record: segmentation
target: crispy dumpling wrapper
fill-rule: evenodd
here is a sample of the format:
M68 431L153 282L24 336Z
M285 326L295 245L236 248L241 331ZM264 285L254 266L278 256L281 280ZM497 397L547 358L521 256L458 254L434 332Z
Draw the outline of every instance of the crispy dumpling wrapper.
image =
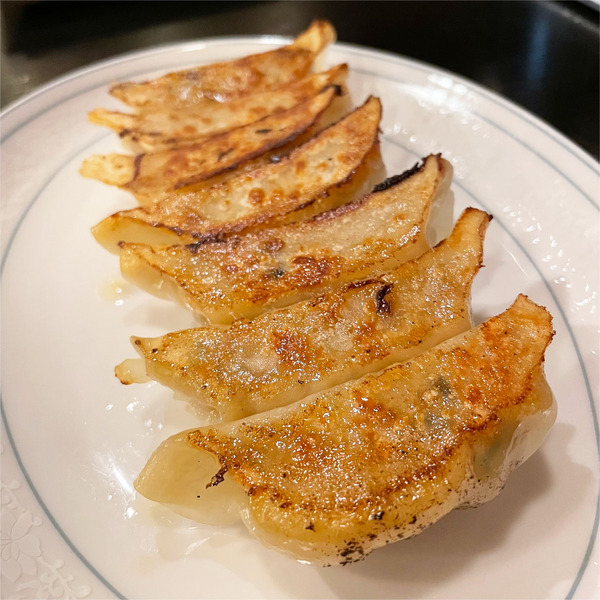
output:
M236 176L210 187L188 188L155 204L118 212L106 218L92 229L97 241L110 251L118 252L120 242L139 242L153 244L186 243L219 239L225 235L272 225L301 220L359 197L380 180L384 170L379 147L379 124L381 117L381 102L372 96L362 106L326 129L279 161Z
M288 110L276 113L252 123L209 138L202 143L183 145L172 149L136 155L111 154L102 156L96 155L85 160L80 170L83 176L94 178L110 185L115 185L133 193L142 205L156 202L181 189L195 184L214 185L216 176L235 170L235 174L252 169L284 155L295 147L308 140L317 132L342 117L348 102L342 100L343 90L336 86L329 86L314 97Z
M227 324L240 317L251 318L265 311L286 306L360 278L375 276L423 253L428 249L428 222L430 211L445 213L452 210L453 198L451 190L452 166L437 154L426 158L423 162L402 174L390 178L369 195L304 221L232 237L219 242L171 246L153 246L127 243L121 245L121 270L124 277L150 293L178 301L188 307L200 318L214 324Z
M266 544L301 560L320 564L341 564L360 560L377 547L415 535L456 507L476 506L497 496L511 471L538 449L555 418L555 402L543 374L544 352L553 335L550 313L521 295L512 306L498 316L405 362L309 397L300 402L241 420L187 431L169 438L155 452L134 484L139 493L190 518L209 523L230 522L240 515L251 532Z
M341 64L322 72L313 74L275 90L254 93L248 96L225 103L211 103L207 106L203 105L192 105L188 107L171 107L167 105L146 110L140 110L132 114L100 108L90 111L89 120L94 124L108 127L116 131L126 147L137 152L150 152L178 147L185 144L200 143L213 136L254 122L267 116L291 109L295 106L309 100L329 86L344 86L348 71L347 64Z
M252 92L274 89L305 76L318 56L326 46L335 41L336 32L329 22L316 20L289 45L263 53L243 57L232 61L210 64L170 73L158 78L140 83L132 82L119 83L111 87L110 93L121 101L132 106L147 108L160 105L183 106L210 101L224 102Z
M184 395L192 404L213 409L225 419L236 419L289 404L311 394L402 361L468 329L471 325L469 303L471 283L482 263L484 233L490 219L489 214L469 208L458 221L451 236L428 253L374 279L354 282L339 290L248 321L238 321L228 328L195 328L172 333L156 338L132 338L133 345L143 358L126 360L116 368L116 374L123 383L144 382L148 376Z

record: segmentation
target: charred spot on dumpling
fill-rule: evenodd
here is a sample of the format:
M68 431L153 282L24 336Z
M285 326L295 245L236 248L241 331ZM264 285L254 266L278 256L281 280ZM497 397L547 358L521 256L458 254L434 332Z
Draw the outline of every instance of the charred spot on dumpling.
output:
M330 87L334 87L334 92L336 96L340 96L344 95L344 87L338 84L331 84L327 86L321 91L323 91Z
M229 467L225 464L226 465L222 465L218 472L213 476L208 484L206 484L206 488L214 487L218 485L223 482L226 473Z
M234 150L233 146L219 153L217 158L217 162L220 162L223 158Z
M340 562L341 566L362 560L365 556L365 552L361 544L356 540L351 540L347 542L347 543L345 548L341 550L339 554L344 560Z
M440 374L436 379L434 383L435 386L439 391L444 399L448 399L452 391L449 382Z
M391 306L389 302L385 297L389 294L393 287L393 284L386 283L379 288L376 293L375 298L376 313L381 316L389 316L391 313Z
M425 161L416 163L412 168L407 170L402 173L389 177L382 182L378 184L373 188L372 193L380 192L385 191L397 185L403 181L411 177L417 173L425 167Z
M352 282L351 283L347 285L346 289L350 290L355 289L361 288L374 283L380 283L380 281L376 279L366 279L364 280Z

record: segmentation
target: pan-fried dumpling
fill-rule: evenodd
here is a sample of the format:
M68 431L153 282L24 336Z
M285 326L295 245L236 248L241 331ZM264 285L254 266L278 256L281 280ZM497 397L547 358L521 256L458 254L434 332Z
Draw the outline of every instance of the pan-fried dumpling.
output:
M469 208L460 218L451 236L426 254L374 279L353 282L342 289L284 309L262 315L251 321L238 321L228 328L197 328L171 333L158 338L132 338L132 344L144 359L129 359L116 368L116 374L123 383L144 382L148 376L186 396L193 404L214 409L225 419L235 419L289 404L311 394L404 360L468 329L470 325L469 299L471 283L482 262L484 232L489 221L488 214Z
M306 31L301 34L289 45L267 52L246 56L233 61L209 64L167 74L161 77L140 83L126 82L116 84L109 89L112 95L131 106L148 108L161 105L182 106L210 101L222 102L256 91L274 89L305 76L322 50L335 40L336 32L328 21L315 20Z
M344 86L348 71L347 65L342 64L323 72L313 74L305 78L275 90L257 93L224 103L211 102L208 108L204 105L194 105L187 107L171 107L167 105L139 111L131 114L99 108L90 112L89 119L94 124L108 127L117 132L125 146L136 152L150 152L172 148L191 143L200 143L213 136L254 122L270 115L290 109L312 98L327 87L333 85Z
M309 397L300 402L241 420L184 432L171 437L160 446L135 482L136 489L147 498L165 504L183 515L204 522L226 522L241 516L251 532L265 543L305 561L323 564L340 564L360 560L377 547L417 534L454 508L480 505L498 495L510 472L538 448L555 417L554 399L542 371L544 352L553 335L550 313L521 295L512 306L502 314L403 363Z
M435 204L435 212L445 212L452 203L451 183L452 167L438 155L427 157L422 164L384 182L370 195L304 221L245 234L217 242L163 247L126 243L121 245L121 270L125 278L153 294L182 302L201 318L215 324L226 324L239 317L251 318L265 311L286 306L357 279L375 276L423 253L428 249L427 230L430 208Z
M92 231L98 242L111 251L118 252L120 242L138 242L154 244L183 243L220 239L225 235L276 224L300 220L359 197L381 177L383 169L378 140L381 105L378 99L371 97L360 107L307 142L279 161L236 176L210 187L188 188L155 204L118 212L100 222Z
M201 143L184 145L171 149L136 155L113 154L102 156L95 155L85 160L80 171L83 176L92 177L111 185L115 185L133 193L141 204L149 204L165 198L178 190L195 184L214 185L216 175L231 175L250 170L284 155L342 116L344 101L337 105L336 98L341 100L342 88L331 86L312 98L285 111L279 112L252 123L209 138Z

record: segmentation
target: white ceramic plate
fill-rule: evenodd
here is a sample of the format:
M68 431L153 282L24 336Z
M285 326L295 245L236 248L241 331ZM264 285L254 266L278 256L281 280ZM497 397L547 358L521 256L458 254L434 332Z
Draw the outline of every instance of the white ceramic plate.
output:
M241 526L222 530L191 523L134 495L132 482L151 452L167 435L196 424L191 415L159 384L122 387L113 376L113 366L132 353L129 335L155 335L194 323L185 310L142 293L121 280L116 259L93 241L88 229L107 214L134 204L126 193L78 176L81 160L92 154L120 150L115 134L86 123L86 113L93 108L119 106L107 93L109 83L261 51L284 42L281 38L229 38L179 45L129 55L76 72L47 86L10 107L2 117L3 438L2 443L2 579L4 597L259 598L485 598L589 597L598 595L598 548L596 543L599 457L597 408L598 372L598 164L559 134L515 106L453 75L395 56L340 44L327 51L327 63L349 62L351 91L357 104L369 94L379 95L384 103L383 150L390 174L405 169L427 153L441 151L455 166L456 216L467 204L483 208L495 215L486 242L486 268L479 274L472 295L476 322L501 311L522 291L549 308L555 318L556 336L547 355L547 374L558 400L559 418L543 448L514 474L500 497L479 509L453 513L418 537L379 550L362 563L340 568L321 569L302 565L260 546Z

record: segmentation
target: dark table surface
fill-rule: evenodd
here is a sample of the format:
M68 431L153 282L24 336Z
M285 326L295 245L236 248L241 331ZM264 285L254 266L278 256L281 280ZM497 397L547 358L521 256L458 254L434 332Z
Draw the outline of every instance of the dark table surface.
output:
M599 158L599 13L593 2L519 1L355 1L207 2L203 1L71 2L14 2L3 0L1 4L2 18L2 107L44 83L68 71L121 53L169 43L221 35L279 34L292 36L306 27L313 18L326 18L334 24L340 41L362 45L393 52L443 68L480 84L511 100L547 122L571 139L595 158Z

